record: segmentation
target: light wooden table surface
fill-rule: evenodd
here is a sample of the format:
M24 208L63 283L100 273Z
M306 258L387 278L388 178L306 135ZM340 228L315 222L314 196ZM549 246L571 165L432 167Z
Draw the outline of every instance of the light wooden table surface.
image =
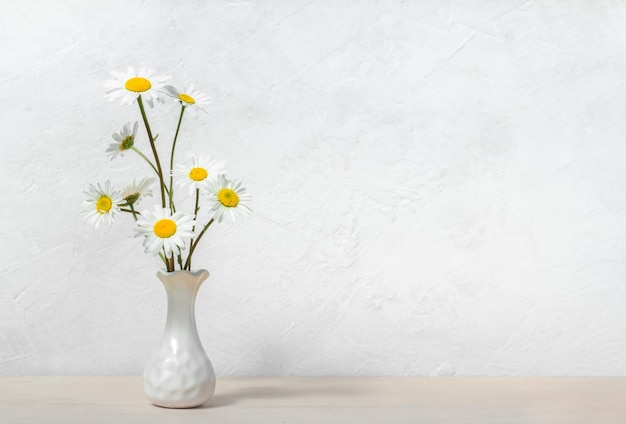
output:
M104 423L108 424L215 423L287 424L292 423L455 423L506 424L511 423L626 424L626 377L597 378L494 378L446 377L424 378L327 378L317 377L219 378L214 400L198 409L171 410L152 406L144 396L141 377L0 377L0 424L40 423Z

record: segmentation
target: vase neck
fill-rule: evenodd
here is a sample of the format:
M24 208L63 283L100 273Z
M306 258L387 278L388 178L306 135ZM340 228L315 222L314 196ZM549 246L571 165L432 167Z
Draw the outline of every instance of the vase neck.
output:
M197 336L195 316L195 301L198 290L203 281L207 278L208 274L206 271L193 273L182 271L168 273L159 273L158 275L166 290L168 307L165 336L171 331L179 331L187 329Z
M168 327L177 326L187 326L195 328L195 302L197 291L191 288L173 285L166 287L167 293L168 310L167 315L167 321Z

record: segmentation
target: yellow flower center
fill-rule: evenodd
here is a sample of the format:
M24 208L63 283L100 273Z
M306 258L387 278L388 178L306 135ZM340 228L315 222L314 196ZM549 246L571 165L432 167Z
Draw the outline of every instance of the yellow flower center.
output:
M189 173L189 178L193 180L194 181L202 181L207 178L209 172L205 169L200 167L195 167L197 168L192 168Z
M137 92L145 92L151 88L151 84L149 80L145 78L141 77L133 77L126 81L125 88L130 91Z
M128 205L133 205L139 198L141 194L138 192L127 195L124 199Z
M228 207L236 207L239 202L239 198L237 194L232 190L227 188L224 188L219 191L217 195L218 199L223 206Z
M192 97L186 94L179 94L179 96L178 96L180 100L185 102L189 104L193 104L195 103L195 99Z
M120 151L124 151L129 149L133 147L134 143L134 135L130 135L126 137L120 142L119 149Z
M108 196L104 195L102 195L96 202L96 208L97 212L101 214L105 214L109 212L112 206L112 201Z
M177 229L176 223L172 219L164 218L159 220L154 224L153 229L155 235L161 238L168 238L175 234Z

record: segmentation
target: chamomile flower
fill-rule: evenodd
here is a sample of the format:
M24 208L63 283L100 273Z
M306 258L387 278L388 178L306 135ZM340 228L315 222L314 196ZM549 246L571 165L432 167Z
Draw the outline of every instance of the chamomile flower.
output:
M131 128L131 123L126 123L119 133L113 133L112 138L116 141L109 144L109 146L106 151L106 152L110 157L111 160L119 156L123 156L125 151L131 149L134 145L134 141L137 133L138 127L138 123L137 120Z
M116 216L120 211L119 205L123 203L123 199L120 191L112 187L110 182L107 180L102 188L99 182L95 187L92 183L87 191L83 192L87 195L87 199L83 203L83 211L84 217L88 224L93 225L97 228L102 221L106 221L110 224L113 223Z
M210 181L216 179L218 175L225 172L225 163L222 161L214 161L207 155L190 155L190 162L185 165L179 163L172 172L172 175L179 177L176 184L184 188L188 188L189 194L193 195L196 189L200 189L205 186Z
M166 85L163 90L171 97L180 102L182 106L198 110L206 110L206 108L210 103L209 97L203 93L195 89L193 83L187 87L183 86L181 87Z
M105 96L112 100L121 98L121 105L133 104L139 96L152 108L154 100L160 101L160 95L163 89L164 84L169 78L169 76L162 76L154 75L154 71L141 68L137 73L133 67L129 67L127 72L118 72L112 71L111 73L115 79L106 81L105 86L107 89Z
M150 252L155 256L163 250L167 258L178 249L185 250L185 238L192 238L195 222L192 216L180 211L171 215L169 209L165 208L161 208L157 205L153 211L145 211L137 222L135 230L135 237L144 237L143 245L146 253Z
M242 183L235 180L229 180L225 175L221 174L214 180L208 183L205 191L208 195L209 209L209 214L213 214L213 218L219 222L223 220L230 222L235 221L239 216L246 215L252 212L248 205L251 200L251 196L246 193L246 189L242 187Z
M144 178L138 182L134 179L132 184L131 184L122 191L122 196L127 205L130 206L138 204L143 198L152 196L152 191L149 187L157 180L154 178Z

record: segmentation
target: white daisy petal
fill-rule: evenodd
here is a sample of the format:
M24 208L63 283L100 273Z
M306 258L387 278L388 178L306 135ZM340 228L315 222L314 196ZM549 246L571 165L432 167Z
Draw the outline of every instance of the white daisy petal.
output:
M94 225L97 229L102 221L107 221L110 225L114 222L116 215L121 212L119 205L123 203L123 199L119 190L112 188L110 181L106 180L103 188L98 182L97 186L91 185L88 191L83 192L87 195L88 199L83 202L83 214L85 219L89 225Z
M181 212L177 212L173 216L167 208L162 208L157 205L153 211L145 211L137 222L137 226L135 230L135 237L144 237L144 244L145 251L157 256L161 251L165 253L166 257L170 257L176 249L185 250L185 242L184 237L189 237L193 235L193 231L195 224L195 220L191 217Z
M152 197L152 191L150 188L151 185L156 182L156 178L144 178L138 182L134 179L132 184L126 187L122 192L122 196L128 205L135 205L139 203L143 198L148 197Z
M245 189L241 187L242 184L238 181L229 180L225 175L221 174L214 180L208 182L204 190L208 200L209 213L212 214L214 219L219 222L225 221L229 222L233 222L240 216L249 214L252 211L248 205L251 200L251 196L245 193Z
M205 188L209 182L216 179L219 174L225 173L225 163L222 161L213 161L210 156L206 155L195 156L190 154L190 159L185 165L179 164L172 170L172 175L177 177L177 185L183 188L188 188L189 195L193 196L196 190Z
M165 83L169 78L169 76L153 76L154 70L147 71L143 68L136 72L133 67L129 67L126 73L112 71L111 74L115 79L106 81L104 85L107 90L104 95L111 100L119 99L122 105L129 104L133 104L140 95L150 107L153 107L153 100L160 101Z
M131 149L133 146L136 135L138 128L138 123L137 120L131 128L131 123L125 124L122 129L119 133L113 133L112 138L116 141L109 144L108 148L106 149L106 153L109 155L111 160L123 155L125 151Z
M180 102L182 106L188 107L193 110L201 110L205 111L210 103L209 97L206 95L195 89L193 84L186 87L182 85L182 87L167 85L163 88L164 92L174 99Z

